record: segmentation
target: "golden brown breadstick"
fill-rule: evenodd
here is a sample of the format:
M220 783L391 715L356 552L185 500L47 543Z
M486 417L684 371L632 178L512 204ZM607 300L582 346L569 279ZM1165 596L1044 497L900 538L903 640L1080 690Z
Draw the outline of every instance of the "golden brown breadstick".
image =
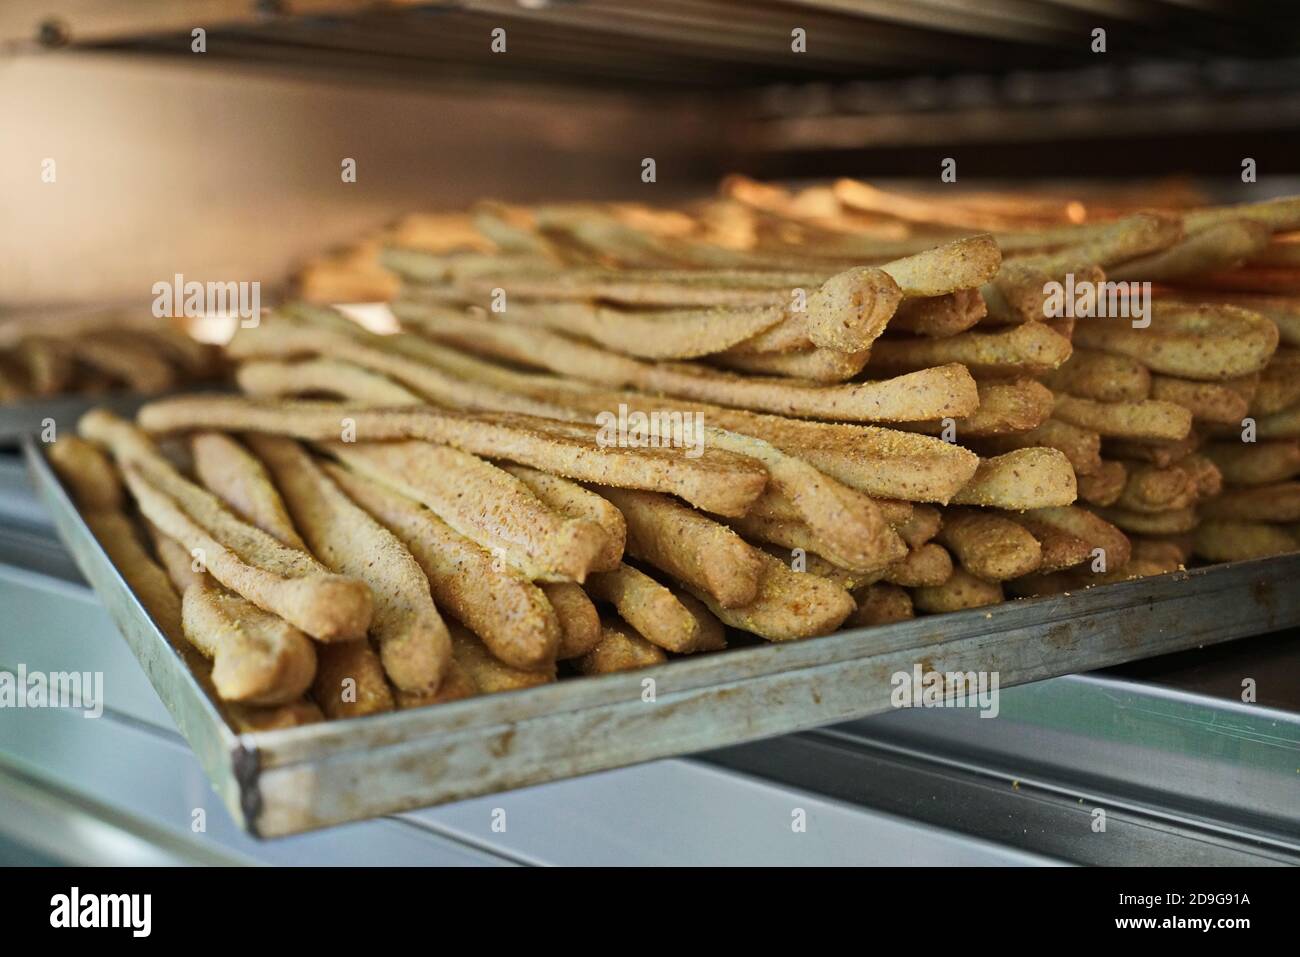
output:
M938 585L948 580L953 572L953 563L947 550L935 543L924 543L911 548L905 557L887 568L881 576L883 580L889 583L905 587L912 587Z
M742 607L752 602L757 594L764 566L757 551L728 528L662 495L602 487L595 489L622 511L627 523L627 554L662 570L694 590L706 592L724 607Z
M1001 264L1001 251L992 235L983 234L960 239L884 264L880 268L894 279L905 297L909 299L935 297L979 286L989 281L996 275Z
M242 520L259 528L290 547L306 550L306 546L297 532L280 496L261 462L234 439L221 433L208 432L194 435L190 444L195 473L203 484L229 507Z
M137 462L129 460L122 465L126 482L142 513L164 533L177 540L192 553L203 554L207 570L217 580L266 611L278 615L320 641L346 641L360 633L364 634L373 613L369 589L359 580L318 571L306 554L285 555L275 549L286 549L268 535L263 542L251 533L266 534L248 525L239 549L228 547L200 524L178 503L146 476ZM261 563L243 558L255 551L246 542L255 543Z
M326 472L351 498L400 539L416 559L428 579L438 607L455 616L483 640L494 656L510 666L526 670L546 669L554 661L561 635L560 622L544 593L508 562L494 557L470 539L459 534L428 509L374 481L327 462Z
M366 582L374 596L374 615L368 632L376 643L385 673L398 690L414 692L435 691L451 657L449 633L431 598L429 583L413 556L395 536L350 499L323 471L320 466L297 442L279 437L254 435L249 438L251 448L269 470L309 548L331 570Z
M782 321L785 312L778 306L744 308L718 306L639 310L617 309L586 302L537 302L515 300L499 315L508 322L556 330L583 338L619 353L649 359L673 359L692 358L719 353L758 334Z
M560 635L555 657L562 660L578 657L590 651L600 640L600 617L594 605L582 588L570 581L540 585L554 611L560 626Z
M902 302L894 316L890 319L887 328L892 331L907 332L936 338L950 336L967 330L980 321L987 313L987 308L978 288L966 288L936 297L908 299Z
M1267 246L1271 237L1271 228L1266 224L1247 219L1216 223L1187 236L1179 242L1158 252L1126 261L1106 269L1108 280L1168 282L1238 265Z
M1176 403L1189 410L1195 419L1220 424L1239 425L1248 410L1248 400L1226 383L1200 382L1156 374L1152 378L1151 399Z
M186 637L213 663L212 680L222 699L264 705L287 704L300 698L311 685L316 672L316 652L310 640L300 631L277 616L267 613L240 596L236 595L206 579L187 588L182 598L183 627Z
M1284 347L1277 350L1261 374L1257 391L1250 400L1250 412L1254 415L1270 415L1300 404L1300 350L1293 347Z
M85 510L121 510L124 498L121 480L107 457L97 447L75 435L63 435L54 442L45 446L45 453L50 463L80 509Z
M1149 397L1151 389L1151 373L1140 361L1125 355L1115 355L1090 349L1083 349L1076 346L1069 359L1057 369L1046 374L1042 380L1053 389L1081 398L1102 402L1139 401Z
M298 396L324 393L336 395L345 400L383 406L419 405L426 401L407 388L379 373L347 361L328 358L317 358L298 362L267 360L243 362L236 372L236 380L241 390L250 395L264 397Z
M1191 411L1182 406L1169 402L1153 400L1102 403L1067 395L1057 395L1054 417L1083 428L1095 431L1106 438L1176 440L1186 438L1190 432L1193 418Z
M906 435L879 427L822 423L757 413L676 398L665 399L628 392L607 391L573 380L523 374L412 336L385 336L382 342L458 378L463 385L482 384L543 403L552 414L590 421L591 416L626 405L630 413L675 415L692 412L709 425L767 441L789 454L801 457L827 474L868 494L943 502L974 473L979 458L965 449L933 438Z
M1051 527L1084 541L1091 550L1100 549L1106 570L1122 568L1131 558L1131 546L1128 538L1119 528L1085 508L1075 507L1064 507L1033 510L1025 513L1025 518L1033 522Z
M166 391L177 384L177 376L173 367L152 348L142 343L123 339L115 333L102 332L64 339L68 349L78 361L108 374L114 378L123 381L131 391L148 394Z
M952 497L951 503L1005 508L1015 510L1067 505L1075 501L1077 490L1075 475L1066 456L1055 449L1028 448L1013 451L982 461L974 477Z
M1101 454L1101 436L1096 432L1050 417L1037 427L1018 435L1003 435L981 440L979 447L993 454L999 454L1016 449L1037 447L1053 448L1062 451L1079 477L1092 474L1102 467Z
M385 443L327 443L323 446L351 468L430 508L451 527L538 581L582 581L612 548L603 527L586 518L569 518L542 503L524 482L505 471L457 449L420 442Z
M450 623L454 660L467 675L479 693L488 694L537 686L555 682L554 668L539 671L514 668L497 659L480 639L459 624Z
M1075 345L1133 357L1155 372L1199 380L1221 380L1239 377L1262 370L1278 344L1278 326L1258 314L1227 304L1200 304L1161 299L1152 303L1150 327L1138 328L1109 319L1079 319L1074 336Z
M1210 443L1204 448L1204 452L1220 469L1224 481L1233 485L1259 485L1285 481L1300 475L1300 442L1292 439L1271 442L1245 443L1234 441Z
M393 691L386 680L380 659L366 639L353 640L319 646L316 675L312 687L312 697L328 718L343 719L390 711L396 706Z
M1150 462L1161 467L1165 467L1180 461L1199 447L1200 437L1194 429L1185 438L1177 440L1146 440L1107 438L1103 444L1103 451L1109 458L1128 459Z
M219 701L211 676L211 664L185 639L182 621L182 602L167 575L150 557L137 537L132 523L118 510L93 510L83 514L87 525L162 634L190 669L198 683L214 702ZM313 703L302 701L275 707L260 707L229 702L220 706L236 732L248 732L296 726L323 719L319 710Z
M950 509L945 512L938 538L939 543L945 546L967 571L985 580L1000 581L1021 576L1037 569L1042 562L1042 550L1036 538L1019 524L999 515L972 509Z
M377 409L337 403L298 401L282 402L223 396L188 397L160 400L140 409L140 424L149 431L164 432L203 428L275 433L312 441L339 441L348 425L368 442L414 439L446 444L471 454L486 455L515 461L570 478L674 493L702 508L722 514L742 514L766 485L767 474L757 462L719 450L706 450L697 458L687 457L682 449L605 447L600 444L595 429L548 420L514 415L467 415L429 408Z
M1023 433L1034 429L1048 420L1054 408L1054 396L1047 387L1032 379L1019 378L1008 380L982 381L978 383L980 406L972 415L953 420L918 423L900 423L897 428L921 431L931 434L941 434L951 421L957 437L962 440Z
M868 627L912 619L915 615L911 596L903 587L885 583L877 583L865 587L854 594L857 604L857 608L844 623L846 627Z
M1006 518L1024 527L1039 542L1041 559L1036 572L1044 574L1075 566L1091 558L1091 547L1082 539L1058 528L1035 520L1027 513L1008 513Z
M783 562L760 550L753 549L760 562L760 574L756 596L747 604L726 608L708 593L687 582L687 588L708 607L710 611L726 625L746 630L772 641L794 640L827 634L835 630L856 607L852 596L836 584L807 573L794 572Z
M944 613L1002 603L1004 597L1001 585L978 578L958 567L945 582L939 585L917 587L912 589L912 599L916 608L930 614Z
M32 335L19 342L11 352L12 357L25 373L26 382L32 393L37 396L55 395L69 387L75 374L71 352L62 341Z
M1078 499L1093 505L1106 506L1114 504L1124 490L1128 476L1128 470L1124 463L1114 460L1106 460L1101 462L1098 468L1089 475L1078 476Z
M526 485L541 502L555 511L572 519L585 519L598 524L605 534L606 541L598 560L592 567L592 571L609 571L619 567L626 539L626 523L621 513L609 501L573 482L524 466L507 464L502 467Z
M190 586L212 581L206 572L201 570L204 566L188 551L180 543L166 535L148 520L143 521L154 547L155 554L178 592L183 596Z
M712 616L695 613L668 588L634 567L623 564L618 570L593 575L585 585L592 598L612 604L621 617L648 641L669 651L686 654L721 648L722 630L720 624L713 620L716 627L708 628L706 624Z
M871 267L856 267L834 276L821 285L809 298L803 324L812 343L818 347L845 352L856 352L866 349L880 335L906 293L897 279L900 275L905 283L917 281L913 271L894 263L892 269Z
M607 620L602 625L601 640L591 651L574 661L574 665L581 674L588 675L608 674L621 671L634 670L664 663L668 660L666 654L659 648L642 637L627 625L617 620Z
M869 358L869 350L843 352L815 347L798 351L759 352L743 351L739 347L710 357L711 363L726 368L762 375L799 379L824 384L842 383L859 374L866 365Z
M1070 357L1071 341L1040 322L1024 324L992 332L968 331L944 338L881 338L874 343L867 366L868 371L896 374L952 363L963 363L975 376L1004 373L1042 374L1058 368Z
M1199 518L1194 508L1178 508L1157 512L1139 512L1112 506L1098 509L1098 515L1126 532L1155 535L1177 534L1193 530L1198 524Z
M468 350L614 388L628 388L771 413L864 422L909 420L970 414L978 403L973 383L963 366L943 365L883 381L830 385L747 377L679 363L648 363L611 353L552 332L463 317L438 316L437 320L419 324L425 334Z
M1300 548L1300 541L1282 526L1261 522L1219 519L1202 521L1195 531L1194 548L1196 556L1211 562L1246 560L1293 552Z
M1270 484L1226 489L1218 496L1202 504L1201 511L1206 517L1245 522L1291 522L1300 521L1300 481L1287 481Z
M1117 507L1136 512L1158 512L1189 507L1195 503L1198 496L1198 486L1193 473L1178 464L1163 468L1147 464L1136 464L1128 468L1125 486L1113 504Z
M907 510L907 515L896 519L890 514L896 504L908 504L887 502L881 504L893 526L910 548L915 548L932 540L937 534L941 526L941 514L938 509L927 505L916 505Z

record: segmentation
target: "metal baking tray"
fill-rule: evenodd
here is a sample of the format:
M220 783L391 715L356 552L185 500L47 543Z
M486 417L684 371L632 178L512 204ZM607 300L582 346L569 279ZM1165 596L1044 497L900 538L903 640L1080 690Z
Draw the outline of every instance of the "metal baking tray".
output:
M228 808L242 826L259 837L279 836L801 730L891 710L891 676L899 672L997 672L1000 688L1300 625L1300 555L1214 566L1108 586L838 634L806 641L741 648L620 674L580 679L426 708L242 736L229 728L89 532L36 442L23 445L34 485L86 578L99 595ZM653 679L653 701L644 691Z
M24 437L40 435L47 419L53 419L58 430L74 431L77 420L88 410L95 407L107 408L123 416L132 416L145 402L158 397L126 392L94 394L70 394L31 399L0 405L0 448L17 447Z

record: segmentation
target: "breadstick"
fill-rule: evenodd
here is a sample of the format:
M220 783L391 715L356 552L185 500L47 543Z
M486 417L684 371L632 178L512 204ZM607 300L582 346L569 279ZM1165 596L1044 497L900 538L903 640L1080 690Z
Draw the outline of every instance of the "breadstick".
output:
M121 480L108 459L100 449L75 435L64 435L44 447L46 457L80 509L85 510L121 510L124 500Z
M1042 550L1036 538L1018 523L995 514L968 509L952 509L945 512L943 524L937 540L947 548L966 570L980 578L992 581L1001 581L1021 576L1037 569L1042 562Z
M1216 223L1189 235L1174 245L1155 253L1126 261L1107 269L1108 280L1167 282L1237 266L1268 245L1272 232L1267 224L1249 220L1237 220Z
M1078 499L1091 505L1106 506L1114 504L1122 493L1127 482L1128 470L1124 463L1113 460L1106 460L1091 474L1078 476Z
M915 615L911 596L903 587L885 583L878 583L867 586L854 594L858 606L845 622L847 627L872 627L912 619Z
M1125 355L1114 355L1076 346L1069 359L1057 369L1046 374L1043 381L1054 390L1082 398L1101 402L1140 401L1151 396L1151 373L1140 361Z
M591 650L600 640L600 618L593 603L580 586L570 582L543 584L542 590L553 608L560 625L560 635L555 657L564 660L582 656Z
M212 680L222 699L262 705L287 704L300 698L311 685L316 672L316 652L309 639L300 631L277 616L267 613L240 596L227 592L207 578L186 589L182 598L182 619L185 636L213 663Z
M1122 568L1131 558L1131 546L1128 538L1119 528L1085 508L1075 507L1060 507L1033 510L1026 512L1023 517L1032 522L1048 526L1084 541L1091 549L1102 549L1106 567L1110 569Z
M1262 485L1285 481L1300 475L1300 442L1293 439L1269 442L1247 443L1227 441L1208 444L1203 451L1220 469L1224 481L1233 485Z
M609 501L573 482L523 466L507 464L502 467L526 485L541 502L553 510L572 519L585 519L598 524L605 534L605 545L596 564L592 566L592 571L610 571L619 567L626 540L626 523L621 513Z
M706 370L690 364L647 363L601 350L551 332L462 317L440 316L437 320L419 324L425 334L478 353L539 368L608 387L627 388L774 413L855 421L891 421L970 414L978 403L973 382L964 368L956 365L939 366L884 381L827 386L776 379L760 379Z
M1151 399L1179 404L1192 413L1194 419L1208 422L1238 426L1248 410L1248 400L1226 383L1200 382L1155 374L1152 378Z
M515 415L467 415L429 408L377 409L327 402L278 402L213 395L200 400L188 397L160 400L142 408L138 417L145 430L160 432L205 428L275 433L313 441L329 441L341 438L346 420L354 424L356 433L370 442L413 438L448 445L469 453L508 459L569 478L671 492L702 508L722 514L741 514L761 492L768 478L761 466L749 459L717 450L693 459L674 449L601 447L592 428Z
M882 338L873 345L867 367L868 371L889 373L910 372L950 363L962 363L976 376L1004 373L1042 374L1058 368L1069 358L1072 349L1070 340L1041 323L1026 323L1003 330L988 332L967 331L945 338Z
M796 640L830 633L836 629L856 607L851 594L833 583L810 574L794 572L781 561L755 548L752 553L758 557L760 569L756 594L748 604L725 607L710 594L685 581L687 588L708 607L710 611L726 625L748 631L772 641Z
M940 338L966 331L980 321L987 313L987 307L977 288L966 288L936 297L908 299L902 302L894 316L888 321L888 330Z
M763 573L763 563L757 551L728 528L666 497L649 493L600 487L596 490L615 505L625 517L627 525L627 554L662 570L695 591L708 594L721 605L734 608L745 606L755 600Z
M496 658L480 639L459 624L451 623L450 627L453 651L455 661L465 672L479 693L489 694L538 686L556 681L554 669L537 671L512 667Z
M261 462L235 440L221 433L209 432L193 435L190 445L195 473L203 484L227 505L239 518L271 535L284 544L305 551L306 547L290 519L284 503Z
M907 587L940 585L951 577L954 569L950 554L941 546L934 543L926 543L911 548L906 556L885 570L881 578L891 584Z
M952 504L989 506L1016 510L1066 505L1076 500L1077 486L1073 470L1064 454L1054 449L1026 448L982 460L975 476L950 499Z
M434 512L374 481L336 465L326 463L326 472L350 497L401 540L415 558L428 579L438 607L455 616L480 637L495 656L507 665L524 670L546 669L554 662L561 632L558 616L542 591L510 564L498 559L442 521Z
M1196 529L1194 549L1197 556L1211 562L1239 561L1266 557L1293 552L1300 548L1300 541L1281 526L1259 522L1221 519L1203 521Z
M304 449L292 440L269 436L250 436L250 447L270 471L309 547L333 571L366 582L374 596L374 614L369 631L376 643L385 674L399 690L414 692L433 691L439 686L451 656L450 637L430 595L430 586L418 564L403 544L337 487Z
M1193 417L1191 411L1182 406L1169 402L1155 400L1101 403L1066 395L1057 395L1054 417L1083 428L1095 431L1105 438L1179 440L1187 437L1191 429Z
M1219 496L1202 504L1201 511L1206 517L1245 522L1291 522L1300 521L1300 481L1286 481L1276 483L1240 488L1225 489Z
M386 443L327 443L323 446L351 468L430 508L453 529L519 568L526 576L539 581L582 581L611 548L607 534L601 526L586 518L569 518L543 504L522 481L503 470L456 449L419 442Z
M1002 603L1004 598L1001 584L981 579L957 567L944 584L912 588L912 597L915 608L930 614L937 614Z
M379 657L366 639L322 645L318 650L317 671L312 687L312 697L329 719L344 719L391 711L396 705L393 692L388 683Z
M669 589L634 567L623 564L618 570L593 575L586 585L588 592L596 599L612 604L621 617L648 641L669 651L686 654L723 647L722 627L713 619L713 628L705 625L712 617L694 613Z
M425 400L405 387L381 374L350 362L328 358L318 358L297 362L267 360L243 362L236 372L236 380L242 392L260 397L300 396L321 393L336 395L345 400L383 406L420 405Z
M603 622L600 641L590 652L574 661L575 668L583 675L609 674L621 671L640 669L667 662L667 654L638 634L626 624L615 620Z

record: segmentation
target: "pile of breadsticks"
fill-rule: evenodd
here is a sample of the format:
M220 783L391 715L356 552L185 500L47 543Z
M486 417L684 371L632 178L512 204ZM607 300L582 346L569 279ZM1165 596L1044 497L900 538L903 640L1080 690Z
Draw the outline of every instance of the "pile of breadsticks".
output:
M0 404L42 399L69 393L96 395L116 391L156 394L216 378L223 370L218 349L195 340L165 320L145 314L98 312L74 317L35 320L21 319L0 322Z
M238 722L293 723L317 712L339 718L665 662L671 656L716 651L749 635L780 642L1175 569L1190 557L1193 529L1255 523L1265 497L1230 489L1289 466L1297 456L1246 448L1230 470L1225 436L1199 444L1265 393L1281 412L1290 408L1273 315L1158 285L1149 324L1051 313L1048 285L1147 274L1164 284L1203 265L1228 223L1262 236L1300 227L1300 205L1293 201L1217 210L1120 213L1080 226L1069 209L990 196L932 222L854 208L852 184L802 194L736 181L721 198L670 211L623 205L480 206L467 215L408 220L354 285L333 274L333 291L363 291L377 269L399 280L391 306L403 331L376 335L329 308L295 303L236 333L227 348L243 396L167 398L145 406L134 425L94 412L53 460L83 505L125 519L111 478L79 485L79 475L122 476L145 532L117 563L139 568L137 591L170 637L196 654L199 672ZM932 216L936 205L912 202L907 214ZM143 591L169 593L157 611Z

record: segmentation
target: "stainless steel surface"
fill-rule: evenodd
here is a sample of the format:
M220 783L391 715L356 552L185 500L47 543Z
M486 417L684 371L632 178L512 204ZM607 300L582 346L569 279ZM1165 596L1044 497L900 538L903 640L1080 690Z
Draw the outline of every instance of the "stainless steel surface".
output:
M755 745L744 745L700 756L703 760L886 812L900 814L1017 848L1076 863L1104 865L1223 865L1300 863L1300 807L1295 777L1300 773L1300 714L1183 692L1103 675L1077 675L1026 686L1004 695L997 720L982 720L970 710L938 708L873 717Z
M1300 570L1300 556L1213 567L1053 597L845 633L808 642L745 648L640 671L461 701L443 706L253 735L235 735L226 725L94 541L35 443L24 446L36 487L88 581L94 586L231 812L249 831L265 836L281 835L795 731L890 710L891 676L918 667L933 672L997 671L1001 688L1300 623L1300 594L1286 586ZM1218 613L1229 605L1238 612L1230 621ZM654 682L653 701L642 698L648 682Z
M100 395L66 395L24 400L14 403L0 404L0 449L16 446L25 438L40 435L52 422L56 431L73 431L80 416L89 409L98 406L110 409L121 415L132 415L145 402L154 397L130 393L111 393Z

